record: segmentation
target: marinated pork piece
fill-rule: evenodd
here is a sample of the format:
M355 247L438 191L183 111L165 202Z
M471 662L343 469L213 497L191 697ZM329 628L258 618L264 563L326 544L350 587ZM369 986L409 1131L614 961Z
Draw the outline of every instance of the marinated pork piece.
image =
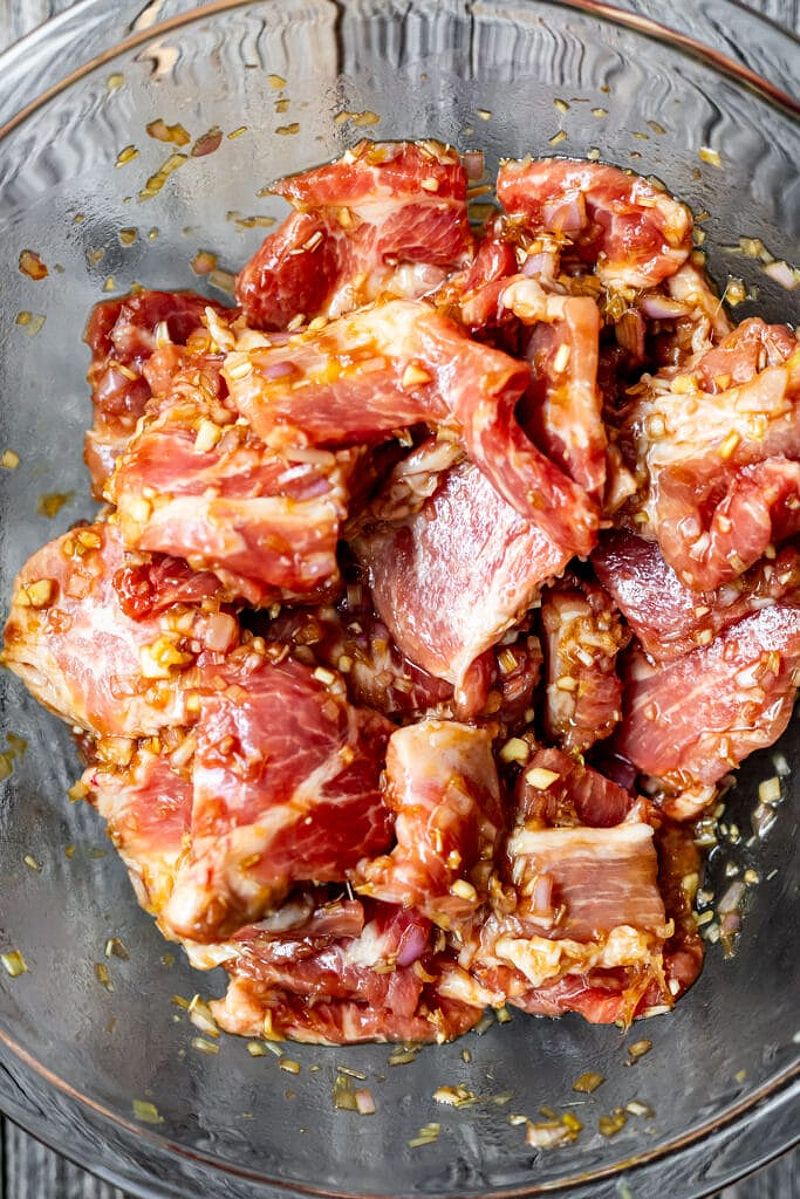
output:
M298 316L307 321L318 316L338 316L384 295L416 298L439 286L449 271L466 265L473 252L466 206L466 176L458 154L439 143L371 143L365 140L335 162L276 182L272 191L288 200L297 210L266 241L239 275L236 293L251 327L263 329L281 329Z
M461 303L461 318L470 327L503 322L508 316L520 325L517 339L532 368L531 380L521 404L520 421L532 440L569 476L595 498L601 498L605 484L607 436L602 419L602 396L597 384L598 356L601 316L595 299L586 295L570 295L544 289L538 281L521 273L482 285Z
M206 307L217 313L225 311L218 304L192 292L164 292L143 290L124 297L100 302L93 309L84 337L92 353L92 361L88 374L94 408L94 427L86 434L85 455L96 494L100 495L117 457L127 443L151 395L151 385L142 370L161 340L185 345L202 325Z
M625 714L614 745L640 771L658 781L665 794L663 810L674 819L691 818L714 796L714 785L749 754L774 743L789 721L800 675L800 608L775 604L746 616L725 628L709 645L701 647L662 667L651 667L640 653L630 656L625 683Z
M649 288L674 274L687 259L691 249L692 218L688 208L643 178L606 165L563 159L529 159L504 161L497 175L497 197L508 213L523 220L532 233L547 232L569 239L572 252L594 267L602 282L609 287Z
M800 395L800 350L787 328L746 320L720 344L683 368L671 368L645 378L631 391L635 400L626 422L646 488L644 502L635 517L644 535L657 539L665 558L686 585L696 590L711 590L745 572L775 543L800 530L800 427L797 414Z
M217 577L209 572L194 572L185 560L154 553L141 560L131 559L114 574L113 583L120 606L126 615L137 621L161 614L176 604L197 604L222 598L222 586ZM227 622L225 615L221 614L217 622L222 633ZM223 649L229 644L226 636ZM209 641L208 634L205 639L208 647Z
M211 1006L222 1028L245 1035L283 1037L318 1043L340 1044L371 1040L419 1042L448 1039L470 1029L482 1015L482 1008L439 997L436 986L444 965L435 954L436 939L429 921L413 909L369 901L336 901L317 907L304 923L284 931L255 928L244 933L236 943L236 954L224 963L232 978L225 999Z
M393 733L387 749L385 802L395 814L395 836L398 843L390 855L360 862L356 882L357 892L408 908L412 906L446 930L471 917L485 900L498 840L504 824L499 782L492 752L492 732L451 721L424 720Z
M294 646L294 656L307 663L340 671L351 702L371 708L392 719L413 720L427 714L452 715L453 689L451 685L417 667L404 656L393 641L386 627L362 600L363 586L359 584L347 588L354 596L353 608L345 598L339 609L330 605L305 609L284 609L268 626L269 636Z
M665 560L656 542L649 542L625 530L615 530L604 535L590 560L603 586L612 598L648 656L656 662L665 663L712 641L726 627L746 615L777 603L792 604L800 602L800 549L787 544L772 557L761 561L744 574L712 591L698 592L684 585Z
M492 911L481 927L473 927L457 948L459 967L470 972L489 1003L509 1002L533 1014L555 1016L574 1009L594 1023L629 1022L649 1007L673 1003L663 972L664 952L674 929L658 886L659 863L650 822L655 809L606 778L557 749L539 749L527 763L516 787L513 827L492 893Z
M192 801L191 782L184 765L180 768L172 764L169 755L115 739L101 746L106 758L87 768L82 780L88 791L90 800L107 823L107 832L126 865L140 904L151 914L158 916L172 893L178 868L188 849ZM192 752L190 737L175 745L175 761Z
M597 499L601 501L606 482L606 460L607 438L601 415L602 399L597 383L600 314L594 300L586 296L546 296L544 303L545 316L534 323L525 353L532 366L532 381L524 400L521 419L524 427L535 442L572 478ZM503 301L518 315L533 281L526 280L512 285L503 293Z
M514 805L517 823L533 829L582 826L604 828L621 824L640 800L611 779L585 765L576 758L556 748L542 748L535 752L520 775L515 788Z
M251 642L224 664L207 670L196 728L190 856L180 873L162 921L175 935L202 942L218 940L280 905L292 881L342 881L363 855L383 852L391 842L391 815L382 798L379 783L391 724L374 712L349 705L340 678L329 671L315 671L287 657L283 648L273 655Z
M594 544L598 514L584 492L530 442L516 419L515 408L531 377L527 365L470 339L457 325L422 302L392 300L300 334L290 342L271 345L267 339L248 339L226 359L225 372L233 403L267 445L275 449L305 445L332 447L379 442L406 426L427 422L460 437L467 452L509 504L522 515L537 522L572 554L586 554Z
M504 901L464 946L458 960L488 992L533 1014L556 1015L576 1009L592 1022L630 1021L654 990L660 995L667 990L663 984L662 959L665 942L672 932L657 885L658 864L650 824L633 820L608 828L563 827L532 831L523 826L509 840L510 880L503 889Z
M371 611L369 589L360 583L347 586L347 594L337 608L329 605L316 608L283 610L269 625L269 636L293 644L295 656L308 663L340 670L351 702L369 707L402 724L428 716L450 719L457 709L453 686L414 665L395 644L385 624ZM486 690L482 708L476 708L483 692L476 693L473 720L487 720L504 731L515 731L530 723L534 691L540 677L542 660L540 642L524 626L505 634L493 651L493 661L481 675L480 683Z
M664 905L656 884L657 856L652 842L653 830L649 824L632 822L605 828L516 829L507 846L519 898L514 914L526 932L555 939L589 942L601 934L609 936L620 928L632 928L656 934L665 924ZM606 961L598 964L613 965L620 963Z
M367 568L376 609L403 653L419 667L454 684L461 715L474 715L485 703L485 671L490 667L483 656L536 600L541 584L563 572L572 553L553 542L542 526L525 520L498 494L480 470L468 462L444 473L439 489L418 512L401 522L380 524L354 541L354 551Z
M583 753L596 742L610 735L622 715L622 684L617 672L617 655L630 639L608 594L595 584L567 576L543 592L541 618L544 635L545 674L547 685L544 721L547 737L569 751Z
M73 530L45 546L29 559L15 582L11 610L5 629L4 662L21 678L40 702L67 721L94 734L128 737L146 736L191 721L201 672L197 662L204 650L223 655L239 641L238 622L212 598L208 612L198 605L181 603L135 620L127 614L115 582L127 564L117 525L101 523Z
M195 570L215 572L229 596L260 607L285 598L313 599L335 590L339 581L336 551L341 522L347 514L348 483L359 452L300 451L282 456L268 450L236 416L210 403L197 392L173 397L154 412L146 414L122 455L104 493L117 507L117 518L126 547L138 551L163 552L185 558Z

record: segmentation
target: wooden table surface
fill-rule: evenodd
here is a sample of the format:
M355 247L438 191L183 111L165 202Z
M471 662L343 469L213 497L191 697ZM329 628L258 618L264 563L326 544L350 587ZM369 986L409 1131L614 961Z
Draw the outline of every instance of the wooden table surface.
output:
M0 1116L0 1199L126 1199L122 1192L98 1180L42 1145ZM718 1199L800 1199L800 1148L738 1185L727 1189ZM28 32L41 22L70 6L73 0L0 0L0 50ZM800 0L745 0L750 6L800 34ZM686 4L699 4L702 0L678 0ZM664 23L670 23L667 12Z

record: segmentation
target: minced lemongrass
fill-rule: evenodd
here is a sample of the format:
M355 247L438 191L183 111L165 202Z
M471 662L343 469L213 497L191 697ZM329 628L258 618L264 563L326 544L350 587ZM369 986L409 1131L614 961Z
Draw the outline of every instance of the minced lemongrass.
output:
M573 1084L572 1090L579 1093L591 1094L601 1086L605 1080L604 1076L595 1072L585 1072L578 1077Z
M28 967L23 955L20 950L10 950L0 955L0 961L7 973L12 979L20 976L28 971Z
M214 1055L219 1053L219 1044L205 1039L201 1037L194 1037L191 1042L192 1047L198 1051L208 1055Z
M137 1099L133 1099L132 1106L134 1117L141 1122L151 1124L159 1124L163 1123L163 1118L159 1113L157 1107L151 1102Z

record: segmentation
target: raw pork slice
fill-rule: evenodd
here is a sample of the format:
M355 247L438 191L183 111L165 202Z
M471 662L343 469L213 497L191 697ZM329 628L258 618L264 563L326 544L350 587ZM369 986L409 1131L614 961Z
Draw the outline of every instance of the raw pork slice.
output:
M358 451L303 451L283 457L267 449L247 427L228 413L211 415L206 404L196 395L175 397L156 412L146 415L118 462L104 493L117 507L121 532L128 548L141 551L160 551L185 558L195 570L213 570L231 596L260 607L284 598L313 598L333 589L339 581L336 550L340 524L347 512L348 480Z
M11 611L5 630L4 662L20 676L39 701L70 723L100 735L145 736L191 720L191 690L199 683L198 653L206 648L223 653L239 641L238 623L213 600L207 613L195 605L180 604L136 620L127 614L115 582L127 563L116 525L99 523L73 530L42 548L28 560L15 583Z
M452 718L456 707L453 685L415 666L395 644L385 624L372 612L369 589L360 583L348 585L346 596L336 608L330 605L305 609L284 609L268 626L269 637L290 643L297 657L310 663L341 670L351 702L374 709L403 724L425 717ZM479 686L485 687L485 699L474 718L484 717L509 731L529 724L533 694L541 673L542 654L538 638L521 625L516 636L507 633L494 651L494 662L481 663ZM476 708L483 692L475 696Z
M207 330L201 328L206 307L220 313L224 311L219 305L195 293L141 290L124 297L100 302L93 308L84 337L93 355L88 375L94 409L94 427L86 434L85 457L98 496L111 471L115 460L131 436L151 394L151 385L143 373L145 365L159 344L168 341L184 346L199 329L202 340L207 341Z
M493 756L491 732L451 721L425 720L395 732L389 742L386 764L386 803L396 813L395 828L397 844L390 855L360 862L357 884L358 892L419 910L442 927L450 928L472 915L485 900L499 834L503 826L500 788Z
M600 279L609 287L650 287L671 276L687 259L691 249L692 216L685 206L641 177L604 164L556 159L529 159L504 161L498 173L497 195L507 212L521 219L533 233L548 232L569 239L572 249L583 262L594 265Z
M602 395L598 385L598 349L602 321L597 304L592 296L563 294L545 289L537 279L520 274L493 280L467 295L461 303L461 319L471 328L512 323L518 327L514 340L532 368L531 381L521 404L519 418L528 435L565 473L597 499L602 499L606 478L607 437L602 418ZM487 269L500 269L500 261L487 264Z
M635 400L627 419L628 430L647 489L640 510L634 515L643 533L658 540L664 557L685 584L696 590L711 590L743 573L775 543L800 530L800 423L797 416L800 397L800 349L787 328L746 320L718 346L681 368L671 368L645 378L631 390Z
M515 795L516 822L531 828L570 827L580 825L596 828L618 825L625 820L637 801L628 791L609 778L556 748L543 748L536 751L518 778Z
M450 1039L478 1022L482 1008L440 997L436 989L441 974L449 966L435 956L430 922L417 912L369 900L364 902L335 901L318 907L303 924L283 931L255 928L244 933L235 946L237 952L224 963L232 978L225 1000L211 1005L222 1028L246 1035L334 1044L372 1040L421 1042Z
M89 798L106 821L108 834L126 865L139 902L151 914L158 916L171 894L180 862L188 852L192 796L190 780L186 771L172 766L168 755L130 746L120 747L122 762L99 761L87 769L82 780L89 792Z
M441 284L448 270L463 266L471 258L472 242L466 210L466 176L457 152L439 143L373 143L363 141L335 162L279 181L272 190L291 202L296 210L265 242L239 275L236 293L252 328L281 329L299 315L307 321L320 315L337 316L372 300L380 294L417 297Z
M622 613L649 657L658 662L668 662L700 646L708 645L720 631L743 616L782 601L788 603L800 601L800 551L793 545L786 545L771 558L760 561L746 573L710 592L698 592L684 585L664 558L657 543L645 540L625 530L614 530L603 536L591 559L598 577Z
M403 653L421 668L454 684L463 711L473 715L476 689L480 690L481 663L477 661L533 605L542 583L562 573L573 552L554 542L538 522L524 520L497 492L483 474L468 462L445 472L438 490L420 510L401 522L380 524L362 534L353 547L368 569L376 609Z
M206 673L207 693L201 698L193 776L192 850L163 918L177 936L207 943L229 934L281 903L291 882L343 880L362 855L385 851L391 839L391 817L378 787L391 725L376 713L349 705L341 679L329 671L314 670L286 657L274 662L252 643L223 666Z
M649 824L632 822L604 828L570 828L531 830L524 827L515 831L507 845L519 901L514 915L533 935L588 943L625 926L642 931L658 932L665 923L664 906L657 885L657 859L653 841L653 830Z
M658 780L669 797L664 806L669 815L679 818L696 814L697 808L714 796L713 784L755 750L772 744L787 726L796 694L800 664L800 608L774 605L751 614L728 626L716 639L667 665L653 669L640 654L631 658L625 688L625 715L615 740L616 749L643 773Z
M541 617L544 636L545 673L547 686L544 722L548 738L559 743L566 750L583 753L597 741L609 736L622 716L622 685L616 669L617 654L630 639L608 594L596 584L568 577L543 591Z
M657 881L658 864L651 825L632 819L617 826L601 828L567 827L532 830L522 825L509 840L509 882L503 888L504 901L464 945L458 961L498 1003L505 1000L533 1014L556 1016L575 1009L591 1022L606 1023L621 1020L627 1023L655 997L671 1003L664 977L663 953L674 927L667 919Z

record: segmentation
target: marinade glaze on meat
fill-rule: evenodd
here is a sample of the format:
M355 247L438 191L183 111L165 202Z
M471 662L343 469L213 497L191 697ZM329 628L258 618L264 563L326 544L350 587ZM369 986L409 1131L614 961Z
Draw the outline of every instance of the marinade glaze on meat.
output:
M470 1029L488 1006L622 1023L671 1006L699 974L703 949L691 912L699 865L691 826L746 754L774 742L788 722L800 675L800 349L790 329L750 318L734 328L692 248L692 213L654 183L602 163L549 159L503 162L496 182L501 211L478 232L468 222L468 178L460 155L439 143L363 143L337 161L275 184L293 210L239 274L235 309L186 293L144 291L96 305L87 328L94 421L85 445L94 490L108 505L94 524L73 528L32 556L15 581L3 658L44 705L84 732L91 758L81 783L128 867L139 900L199 969L224 965L231 982L214 1015L229 1032L330 1043L446 1040Z

